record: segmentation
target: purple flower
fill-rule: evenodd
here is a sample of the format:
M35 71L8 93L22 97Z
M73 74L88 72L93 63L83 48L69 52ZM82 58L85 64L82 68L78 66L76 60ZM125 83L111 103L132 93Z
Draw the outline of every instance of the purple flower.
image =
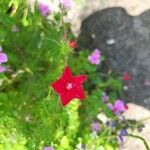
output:
M5 70L7 69L3 66L0 66L0 73L7 71Z
M116 122L114 121L111 122L111 127L114 128L116 127Z
M65 8L67 9L71 9L73 6L73 0L59 0L60 4Z
M38 6L40 11L43 16L47 16L48 15L53 11L53 7L51 3L50 5L50 2L47 0L39 0L38 2Z
M95 132L98 132L100 130L100 126L99 123L95 122L91 124L91 130Z
M102 99L102 101L106 103L107 102L109 101L109 96L105 94L103 94Z
M4 63L8 61L8 58L6 54L2 52L3 50L2 46L0 46L0 73L7 71L6 70L6 69L3 65L2 67L2 63Z
M2 52L0 52L0 64L4 63L8 61L8 58L6 54Z
M54 150L53 147L44 147L43 150Z
M93 53L89 56L88 55L88 59L92 64L96 64L96 65L100 64L101 58L100 60L101 56L101 51L99 49L95 49Z
M109 128L110 127L115 128L116 126L116 122L114 121L107 121L106 124Z
M125 130L127 129L122 129L118 136L121 142L124 143L124 138L123 137L128 135L127 131Z
M112 103L108 103L107 106L110 110L111 110L117 115L119 115L126 110L126 107L123 101L119 100L116 100L114 106Z

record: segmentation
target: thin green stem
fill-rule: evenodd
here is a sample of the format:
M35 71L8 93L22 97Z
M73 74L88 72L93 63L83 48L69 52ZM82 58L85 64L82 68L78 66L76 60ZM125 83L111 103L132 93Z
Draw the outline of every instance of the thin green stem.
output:
M145 139L142 137L137 135L129 134L128 135L128 136L139 139L142 141L143 141L143 142L145 146L146 150L150 150L149 146Z
M112 128L110 127L108 132L107 141L106 139L106 144L108 144L111 138L110 135L111 137L112 132Z

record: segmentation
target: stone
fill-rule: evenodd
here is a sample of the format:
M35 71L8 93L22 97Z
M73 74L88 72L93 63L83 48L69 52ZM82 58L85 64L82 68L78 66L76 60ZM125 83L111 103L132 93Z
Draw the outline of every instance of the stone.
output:
M123 8L119 7L114 7L112 8L108 8L98 11L91 15L87 18L83 20L81 27L81 31L79 37L79 44L81 48L87 48L92 50L95 48L99 48L108 60L108 64L106 68L112 71L121 76L127 72L131 74L132 78L130 81L124 82L124 86L129 87L124 92L126 101L131 102L142 105L150 109L150 10L145 11L141 15L137 16L132 16L128 14Z

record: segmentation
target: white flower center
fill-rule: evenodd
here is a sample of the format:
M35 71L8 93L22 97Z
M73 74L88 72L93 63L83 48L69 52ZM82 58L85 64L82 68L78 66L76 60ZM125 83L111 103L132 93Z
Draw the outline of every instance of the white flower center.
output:
M73 84L71 83L67 83L66 85L66 89L69 90L71 90L73 88Z

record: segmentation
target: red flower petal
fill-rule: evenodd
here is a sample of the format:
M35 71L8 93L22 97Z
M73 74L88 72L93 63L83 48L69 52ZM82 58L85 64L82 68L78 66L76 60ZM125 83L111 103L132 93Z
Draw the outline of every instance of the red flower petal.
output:
M72 99L77 98L81 100L85 98L84 92L82 88L83 81L84 82L87 78L87 76L86 75L72 76L72 74L71 69L67 66L64 71L61 77L61 78L56 81L51 84L53 85L51 85L54 90L60 95L61 102L63 106L67 105Z
M73 77L73 81L75 84L79 84L79 85L83 84L83 83L87 78L87 76L85 75L81 75Z
M52 85L51 85L53 89L56 89L54 90L58 93L62 93L64 88L64 85L62 79L60 79L52 83Z
M72 74L71 70L69 66L67 66L64 71L61 78L63 79L61 80L67 81L71 79L72 78Z
M79 87L75 90L76 94L75 92L75 97L81 100L83 100L85 97L84 91L83 91L82 87Z
M62 93L64 94L60 94L61 102L63 106L66 106L74 97L72 94L68 93Z

